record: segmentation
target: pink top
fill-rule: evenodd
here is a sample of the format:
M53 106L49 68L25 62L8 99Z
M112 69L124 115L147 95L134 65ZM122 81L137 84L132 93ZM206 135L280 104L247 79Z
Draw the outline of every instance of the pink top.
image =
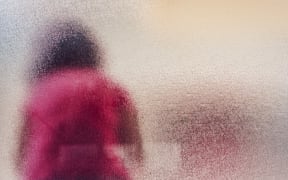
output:
M120 143L117 134L120 117L120 108L124 106L128 108L132 105L126 92L100 72L98 72L93 69L70 69L54 73L38 81L31 90L31 95L27 102L26 111L26 119L31 132L24 157L24 165L25 179L32 180L42 180L50 179L54 177L65 177L65 179L73 179L78 178L84 175L98 177L111 177L125 179L129 179L124 165L118 156L109 148Z

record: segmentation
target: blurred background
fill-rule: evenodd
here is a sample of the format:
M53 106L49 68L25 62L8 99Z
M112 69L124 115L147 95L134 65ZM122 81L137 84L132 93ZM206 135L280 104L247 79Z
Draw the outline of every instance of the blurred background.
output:
M59 18L73 18L82 20L100 40L105 53L106 62L105 67L108 73L130 91L138 107L141 129L144 142L145 158L144 171L134 176L138 179L287 179L288 175L288 59L288 2L283 0L228 1L196 0L87 0L83 1L71 0L56 1L32 0L0 0L0 144L0 179L18 179L13 163L17 141L18 130L21 119L21 106L27 87L25 76L31 57L31 43L38 28L51 20Z

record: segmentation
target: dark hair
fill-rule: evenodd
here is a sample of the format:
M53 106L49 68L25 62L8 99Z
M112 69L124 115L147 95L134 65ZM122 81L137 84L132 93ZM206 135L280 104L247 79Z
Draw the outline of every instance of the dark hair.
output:
M40 38L36 44L38 46L34 48L36 55L32 71L32 79L42 77L42 76L55 71L59 69L67 68L98 67L101 62L101 54L100 49L93 38L88 30L77 21L66 21L62 22L53 23L42 32L40 32Z

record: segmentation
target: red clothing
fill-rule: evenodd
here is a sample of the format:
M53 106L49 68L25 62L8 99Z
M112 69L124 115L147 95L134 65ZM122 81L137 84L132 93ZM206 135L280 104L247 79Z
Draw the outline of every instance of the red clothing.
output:
M118 127L120 120L120 108L123 106L130 106L128 95L116 84L111 81L100 72L98 72L93 69L74 69L56 72L38 81L32 89L30 98L28 98L27 106L26 110L27 122L31 132L28 142L24 159L25 163L24 169L25 179L32 180L60 179L69 179L73 180L82 176L97 177L104 179L104 177L112 177L122 179L129 179L125 168L119 157L109 148L119 144L117 135Z

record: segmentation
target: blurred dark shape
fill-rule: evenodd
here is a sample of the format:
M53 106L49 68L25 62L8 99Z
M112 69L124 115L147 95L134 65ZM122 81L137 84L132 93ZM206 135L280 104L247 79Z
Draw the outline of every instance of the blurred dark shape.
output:
M35 45L35 59L33 67L32 74L33 78L42 76L48 73L54 72L56 70L65 68L94 67L98 67L102 62L102 53L100 49L96 43L95 44L96 40L88 30L88 29L77 21L73 20L67 21L58 21L54 22L47 26L44 26L44 33L40 34L34 45Z

